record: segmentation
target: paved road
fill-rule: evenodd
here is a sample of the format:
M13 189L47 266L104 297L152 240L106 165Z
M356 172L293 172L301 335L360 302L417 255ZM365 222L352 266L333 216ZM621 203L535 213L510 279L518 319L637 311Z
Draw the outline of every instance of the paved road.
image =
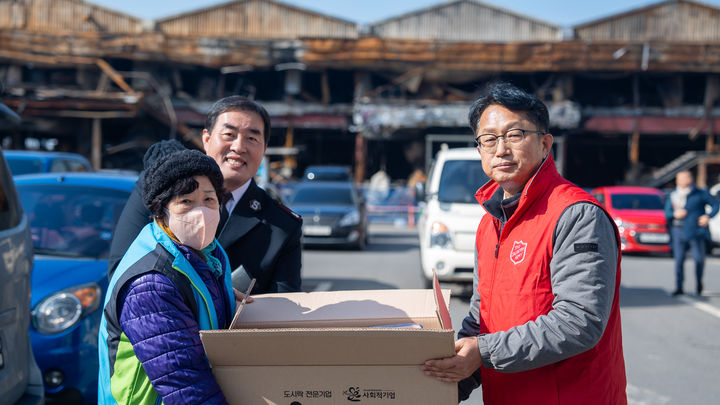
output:
M635 405L657 405L681 403L685 405L718 403L720 394L720 257L710 258L706 266L705 284L707 293L704 297L687 296L677 299L669 296L673 283L672 261L669 257L627 256L623 260L623 280L621 286L621 303L629 403ZM374 225L371 229L371 245L363 252L334 249L305 249L303 260L304 291L335 290L424 288L419 271L419 254L414 230ZM453 296L449 304L454 326L458 328L467 311L470 288L444 284L442 288L451 288ZM690 260L687 264L686 290L693 291L695 285ZM465 404L482 404L479 390Z

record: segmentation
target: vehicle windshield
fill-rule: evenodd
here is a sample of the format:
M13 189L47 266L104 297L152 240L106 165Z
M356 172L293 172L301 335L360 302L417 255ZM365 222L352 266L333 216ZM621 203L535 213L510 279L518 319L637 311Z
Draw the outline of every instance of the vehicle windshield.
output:
M311 188L298 188L291 200L291 204L312 204L335 205L353 205L354 203L353 190L349 188L329 188L313 187Z
M306 172L305 180L324 181L346 181L351 180L348 171L338 170L314 170Z
M647 194L613 194L610 196L611 200L611 205L614 209L637 210L664 210L664 205L662 199L659 195Z
M39 173L43 171L43 164L42 160L38 159L12 158L8 157L7 161L11 174L14 176L26 174Z
M438 193L437 197L439 202L464 203L476 203L475 194L479 188L485 184L489 179L482 168L482 164L480 160L447 160L443 166L439 183Z
M101 259L107 258L114 228L125 203L129 196L129 192L84 186L28 185L18 187L23 207L28 214L35 253L57 255L72 257L83 257Z

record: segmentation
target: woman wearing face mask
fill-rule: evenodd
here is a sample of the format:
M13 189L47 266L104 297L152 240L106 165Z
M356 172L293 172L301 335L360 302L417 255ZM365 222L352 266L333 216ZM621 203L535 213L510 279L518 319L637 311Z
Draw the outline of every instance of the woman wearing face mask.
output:
M222 404L226 401L210 369L199 335L199 330L228 328L235 310L235 300L243 295L232 289L229 264L226 254L214 238L219 221L219 209L224 197L222 173L213 159L198 151L184 150L157 161L144 172L143 200L153 214L154 221L144 227L120 262L110 281L99 333L99 356L100 360L98 403L103 404L199 404Z

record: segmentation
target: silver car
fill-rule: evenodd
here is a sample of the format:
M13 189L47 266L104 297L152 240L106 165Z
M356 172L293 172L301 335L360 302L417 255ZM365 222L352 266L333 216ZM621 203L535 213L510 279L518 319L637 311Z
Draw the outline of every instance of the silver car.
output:
M22 208L8 167L0 148L0 402L4 404L43 404L43 392L42 377L34 359L29 337L31 272L33 259L32 245L27 217ZM19 121L17 116L0 102L0 124ZM2 84L0 84L0 94L2 94Z

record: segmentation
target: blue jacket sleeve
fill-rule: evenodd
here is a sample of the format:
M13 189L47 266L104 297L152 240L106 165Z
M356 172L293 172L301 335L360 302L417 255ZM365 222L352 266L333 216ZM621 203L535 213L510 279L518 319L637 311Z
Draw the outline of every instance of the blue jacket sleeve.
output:
M720 204L717 199L712 196L708 191L704 191L706 202L707 205L711 206L711 211L707 215L711 217L713 217L717 214L720 207Z
M199 327L191 311L175 286L166 276L158 273L148 273L139 276L126 284L121 291L119 300L122 304L120 311L120 322L122 329L132 344L135 352L154 388L162 398L164 404L223 404L227 403L212 373L199 336Z

